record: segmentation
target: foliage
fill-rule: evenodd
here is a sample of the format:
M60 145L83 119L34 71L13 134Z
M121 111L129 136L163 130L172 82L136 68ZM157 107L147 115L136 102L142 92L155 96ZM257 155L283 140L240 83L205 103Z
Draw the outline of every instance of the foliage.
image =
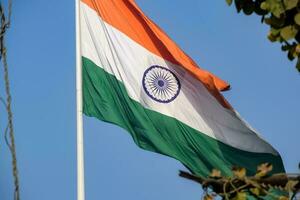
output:
M278 42L282 44L282 51L287 52L288 59L292 61L297 58L297 61L296 67L300 73L300 30L300 0L226 0L229 6L234 3L238 13L242 11L245 15L250 15L254 13L262 17L262 22L266 24L270 27L268 38L271 42Z
M261 199L274 199L283 200L296 199L300 191L300 175L289 175L284 173L280 174L269 175L272 170L272 165L268 163L264 163L258 167L255 175L250 177L246 176L247 172L245 168L239 167L232 167L232 177L228 177L222 176L220 171L214 169L209 177L205 178L196 176L182 171L180 172L180 176L197 182L201 184L205 192L203 199L206 200L212 200L219 195L222 199L231 200Z

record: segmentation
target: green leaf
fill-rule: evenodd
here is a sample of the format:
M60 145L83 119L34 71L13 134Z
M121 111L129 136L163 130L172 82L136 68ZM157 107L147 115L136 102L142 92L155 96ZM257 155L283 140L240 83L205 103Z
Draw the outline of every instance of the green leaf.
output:
M244 192L238 192L237 195L232 199L235 200L246 200L247 198L247 194Z
M264 22L269 25L273 28L277 29L281 29L284 26L285 22L285 17L282 17L278 18L274 16L272 16L268 18L265 18Z
M280 33L280 29L271 28L270 31L271 34L275 36L279 34Z
M260 190L257 188L250 188L250 192L257 196L261 195L260 194Z
M295 23L298 25L300 25L300 13L297 13L294 18Z
M288 51L293 47L290 45L282 45L281 49L283 50L281 51Z
M273 167L272 164L268 163L264 163L260 165L257 167L257 172L255 176L256 177L263 177L267 175L271 170L272 172Z
M244 14L249 15L251 15L253 12L255 8L255 5L253 1L251 0L245 0L244 4L243 9Z
M261 3L261 8L264 10L270 11L272 14L278 18L281 17L279 16L285 12L285 10L281 1L282 0L265 0L265 1Z
M299 73L300 71L300 60L299 57L296 65L296 69L298 70Z
M288 59L291 61L293 61L295 58L293 54L293 50L289 50L288 54L287 55Z
M271 42L276 42L277 41L277 37L271 34L270 35L269 33L268 38Z
M271 28L269 34L268 33L268 38L271 42L275 42L280 40L280 33L281 29L279 29Z
M208 194L206 194L203 199L204 200L214 200L214 197L212 195Z
M210 175L210 177L215 178L221 178L221 171L214 169L213 169Z
M261 8L261 9L265 10L269 10L270 9L270 5L266 2L262 2L260 6Z
M285 11L281 4L277 4L273 6L272 5L271 11L274 15L275 16L279 18L281 14L283 14Z
M288 10L292 9L296 7L298 3L298 0L284 0L284 4L286 9Z
M227 4L230 6L232 4L233 0L226 0Z
M281 196L277 199L282 200L288 200L290 199L286 196Z
M300 44L297 44L295 48L295 52L298 57L300 54Z
M255 9L254 10L256 14L261 15L265 15L269 12L266 10L261 9L261 1L255 1Z
M285 187L285 191L286 190L290 192L292 192L295 188L295 187L298 183L300 181L290 180L289 180L286 185Z
M241 179L245 177L246 175L246 169L241 167L233 167L232 170L233 174L237 177Z
M299 31L295 37L295 39L299 44L300 42L300 33Z
M294 26L290 25L291 26L287 26L283 28L280 32L281 37L285 40L287 41L293 38L297 35L298 31Z
M235 5L238 13L241 11L244 5L244 0L235 0Z

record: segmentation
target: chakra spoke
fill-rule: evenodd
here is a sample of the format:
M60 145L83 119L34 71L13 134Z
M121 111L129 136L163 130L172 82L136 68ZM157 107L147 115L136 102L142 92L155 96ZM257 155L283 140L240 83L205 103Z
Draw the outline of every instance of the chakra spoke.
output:
M150 98L158 102L163 103L168 103L174 100L179 94L181 87L179 80L173 72L166 68L159 66L152 66L145 71L143 79L143 86L146 93Z

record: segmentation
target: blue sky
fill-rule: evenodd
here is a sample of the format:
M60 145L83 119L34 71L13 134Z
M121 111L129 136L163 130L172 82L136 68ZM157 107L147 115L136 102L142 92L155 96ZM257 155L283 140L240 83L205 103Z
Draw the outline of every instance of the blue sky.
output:
M15 125L15 131L22 200L70 200L76 198L76 168L75 61L74 0L29 0L14 2L12 24L8 38L8 53ZM271 44L266 37L268 28L260 23L260 18L256 16L246 16L236 13L234 7L228 7L224 1L176 0L171 1L163 0L136 0L142 9L172 37L199 65L231 83L232 90L224 94L239 113L271 143L282 155L287 172L300 172L297 168L300 156L297 150L300 141L299 126L300 76L294 67L295 63L289 62L278 44ZM180 163L170 158L142 150L135 146L130 136L121 128L90 118L84 117L85 136L86 192L86 200L113 199L151 200L155 199L190 200L198 200L201 196L201 190L198 185L177 177L178 169L185 169ZM5 125L4 109L0 106L0 132L0 199L12 199L13 188L11 169L11 160L9 152L3 141L3 132ZM2 81L0 93L4 93Z

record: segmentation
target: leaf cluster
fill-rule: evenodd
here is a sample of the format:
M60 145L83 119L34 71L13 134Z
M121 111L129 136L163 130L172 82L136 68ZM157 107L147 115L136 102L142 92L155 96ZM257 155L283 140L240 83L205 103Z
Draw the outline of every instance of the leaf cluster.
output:
M223 197L221 199L232 200L245 200L251 197L255 199L265 199L266 197L274 199L283 200L293 199L300 190L300 175L294 176L290 176L286 174L278 174L270 175L271 170L272 172L273 166L268 163L264 163L257 167L257 171L255 175L250 177L247 176L247 169L240 167L232 167L232 172L233 176L229 177L222 176L221 172L215 169L211 172L210 176L206 178L200 177L184 172L180 171L180 176L197 182L201 184L205 192L203 199L206 200L213 200L217 196ZM275 189L277 192L273 193Z
M278 42L282 44L282 51L287 52L287 56L289 60L293 61L294 59L298 59L296 67L300 73L300 70L300 19L300 0L225 0L230 5L234 3L237 10L237 12L242 12L247 15L250 15L254 13L262 17L262 22L269 26L270 30L268 35L268 39L272 42Z

